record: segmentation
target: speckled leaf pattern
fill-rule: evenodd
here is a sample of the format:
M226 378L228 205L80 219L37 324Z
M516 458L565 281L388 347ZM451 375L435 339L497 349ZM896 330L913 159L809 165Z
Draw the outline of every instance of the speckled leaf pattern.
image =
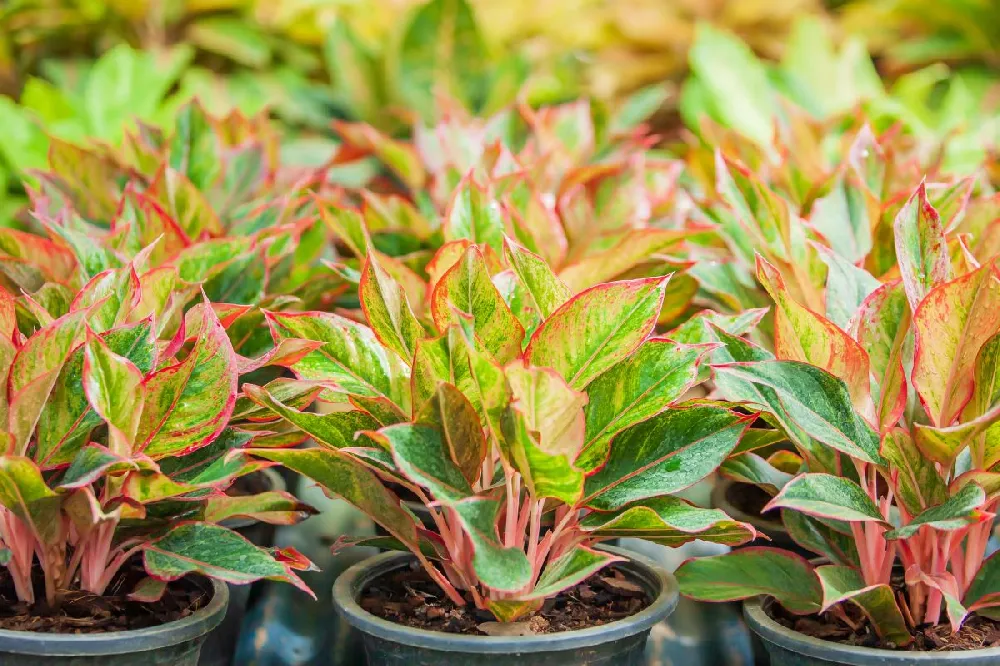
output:
M357 446L355 434L361 431L378 429L379 424L374 418L362 411L341 411L324 414L305 412L289 407L265 389L246 383L243 388L247 396L260 405L264 407L313 438L319 445L334 449Z
M757 536L753 526L733 520L720 510L696 507L677 497L655 497L634 503L616 511L588 513L579 524L584 531L606 538L639 538L670 547L676 547L697 539L731 546L742 545Z
M201 523L190 523L177 526L161 538L147 546L143 551L144 563L147 572L157 579L171 581L192 573L199 573L231 583L246 584L260 579L281 580L291 583L311 596L315 596L289 566L278 561L266 551L252 544L240 535L220 526Z
M662 304L665 285L664 278L651 278L602 284L582 292L563 305L536 330L525 352L526 358L531 365L552 368L561 374L573 388L578 390L586 387L591 381L635 350L653 329Z
M19 456L0 456L0 503L17 518L27 525L43 544L58 543L62 538L61 497L49 488L35 464L30 459Z
M856 266L832 251L824 250L820 252L820 257L828 267L826 302L826 318L842 329L847 330L848 324L859 308L872 292L881 287L881 283L865 270Z
M124 457L116 454L106 447L95 443L91 443L79 451L63 475L59 483L59 488L78 488L88 485L107 473L118 470L138 469L138 465Z
M436 325L442 333L452 324L457 323L455 310L471 315L476 335L487 349L501 361L509 360L520 352L524 331L523 327L511 311L492 282L481 251L477 246L470 246L458 261L441 278L431 295L431 311Z
M503 250L503 240L505 229L504 217L498 202L491 198L486 189L467 177L461 183L454 194L444 218L442 230L447 241L466 239L475 244L487 244L499 257Z
M386 397L404 410L409 411L408 389L409 370L399 357L380 343L371 328L332 313L268 313L267 318L279 338L297 338L325 343L322 347L310 352L290 366L301 379L331 382L348 394L372 397Z
M964 486L953 495L940 504L929 508L913 518L910 522L903 526L885 533L885 539L904 539L913 535L924 525L936 530L947 531L959 530L992 517L980 510L986 502L986 495L983 489L972 482Z
M600 375L587 387L586 428L583 459L578 464L587 470L605 459L610 441L619 432L664 410L696 382L700 361L710 349L706 346L678 345L666 339L653 338L646 341L630 356Z
M411 362L417 341L424 336L424 329L414 314L403 288L391 278L384 268L378 263L372 253L365 260L359 287L361 304L367 320L373 331L381 342L396 353L407 363Z
M897 474L894 486L897 499L911 516L917 515L929 507L942 503L947 496L947 487L932 460L925 457L917 447L909 433L899 428L894 428L883 436L880 452Z
M438 386L437 390L416 415L416 422L434 426L439 430L451 460L471 485L480 477L483 462L487 454L487 441L475 409L465 396L454 385L441 382Z
M519 596L519 600L536 600L545 599L556 595L560 592L583 581L609 564L618 561L623 561L623 558L604 551L598 551L582 546L578 546L548 564L542 572L535 586L529 594Z
M887 429L897 423L902 415L906 404L907 386L903 363L904 344L910 327L911 315L902 282L897 280L882 285L869 295L859 307L852 322L855 337L868 354L871 374L871 393L881 429Z
M86 312L78 310L56 320L32 336L17 352L11 364L8 383L9 415L9 430L14 439L15 453L25 453L29 439L47 400L73 348L82 342L85 334L84 321Z
M572 463L577 457L583 443L585 422L583 408L589 403L587 394L574 390L554 371L542 368L527 367L519 360L506 367L506 374L517 409L524 417L528 430L537 435L539 448L546 453L565 455Z
M205 505L204 520L211 523L218 523L226 519L239 518L246 518L277 525L292 525L315 513L315 509L297 499L294 495L281 491L267 491L248 496L233 496L221 494L210 497Z
M855 340L835 324L795 301L788 292L781 276L775 268L758 255L757 262L757 278L776 302L775 319L775 356L780 359L805 362L824 369L844 381L850 392L854 406L861 410L867 409L870 401L869 372L869 356Z
M820 368L803 363L788 361L761 361L752 363L733 363L714 366L717 373L752 384L758 389L768 410L775 414L790 436L803 448L810 449L808 438L813 438L833 448L859 460L881 464L882 459L878 452L879 438L869 424L852 409L850 396L843 382Z
M228 337L211 308L204 308L205 322L201 334L188 356L181 362L162 368L147 378L145 385L146 396L136 441L139 450L154 459L192 451L208 443L222 432L234 407L237 389L237 374L235 354Z
M718 406L697 405L666 411L624 431L615 438L606 463L586 479L584 505L599 511L617 510L633 502L676 492L696 483L714 470L733 450L754 416L740 415Z
M509 414L505 419L504 441L506 458L522 476L525 486L531 494L537 498L550 497L572 506L580 499L584 485L584 476L582 471L575 467L571 458L566 452L548 451L539 441L537 433L531 431L528 426L528 418L517 407L512 407Z
M836 565L820 566L815 571L823 590L823 609L825 610L841 602L849 600L855 604L864 612L881 638L900 646L908 645L912 640L907 625L897 604L892 588L886 584L867 586L857 568Z
M496 538L496 525L500 504L493 500L477 497L454 503L451 507L457 514L474 547L473 567L482 584L497 591L516 592L528 585L531 579L532 567L522 549L515 547L503 547Z
M569 288L554 273L547 263L539 256L526 250L507 238L504 245L504 256L528 294L537 313L543 319L547 318L569 299L571 295Z
M963 604L971 611L1000 606L1000 553L995 553L984 561L962 599Z
M313 480L332 494L339 496L369 516L393 536L411 549L420 549L416 519L401 506L399 500L367 466L348 455L324 449L313 448L309 449L249 449L246 454L280 463L288 468Z
M137 366L126 358L117 354L96 334L89 332L85 346L82 374L83 389L92 408L108 425L110 432L109 444L112 451L119 456L126 457L132 453L144 399L143 382L144 376Z
M937 285L949 279L950 272L950 261L945 236L945 230L937 211L932 207L927 199L925 186L923 182L898 213L894 222L896 256L905 291L912 310L916 311L921 301Z
M991 262L973 272L937 287L930 291L914 313L913 321L916 332L916 347L912 377L913 384L934 426L950 426L972 396L973 386L974 363L983 344L1000 330L1000 281L995 264Z
M559 277L571 290L578 291L599 283L612 280L649 261L659 254L669 254L677 251L689 232L663 229L646 228L628 230L620 241L607 250L591 254L567 266L559 272Z
M404 423L381 429L375 436L392 454L397 467L405 476L429 490L432 497L439 501L451 503L470 496L474 493L470 484L457 464L453 461L443 434L439 428L429 425Z
M796 614L810 614L820 612L823 596L821 585L811 565L801 556L777 549L750 547L722 555L690 560L682 564L675 574L682 594L695 600L712 601L736 601L760 595L771 595L787 610Z
M798 476L784 486L767 506L767 510L780 507L797 511L813 516L851 522L875 522L888 524L876 505L859 485L850 479L822 473L806 473Z
M82 375L84 360L84 350L81 345L71 353L52 390L51 398L43 409L37 425L34 458L44 469L69 463L84 444L91 431L101 424L101 418L92 408L82 388ZM144 320L136 324L113 329L100 336L112 352L130 361L145 375L151 371L156 360L156 352L150 320Z

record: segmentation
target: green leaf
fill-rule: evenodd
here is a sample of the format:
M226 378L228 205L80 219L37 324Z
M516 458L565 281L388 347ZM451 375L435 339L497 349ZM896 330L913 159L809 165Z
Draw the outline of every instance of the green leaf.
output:
M234 407L237 389L237 374L235 353L221 324L211 308L203 304L202 309L204 320L201 333L188 356L179 363L162 368L147 378L145 382L146 396L136 440L139 450L154 459L190 452L210 442L222 432Z
M386 488L383 481L364 464L348 455L327 449L313 448L309 449L247 449L245 454L276 462L313 480L329 492L342 498L366 514L411 550L419 552L420 544L418 536L416 518L401 506L399 498Z
M222 494L209 498L204 508L204 521L211 523L219 523L228 519L241 518L255 520L276 525L293 525L316 513L314 508L300 501L290 493L279 491L267 491L248 496L234 496Z
M504 243L504 256L530 297L536 311L542 319L548 318L570 298L571 294L568 288L555 274L544 259L518 245L506 237Z
M916 311L924 297L937 285L948 280L951 268L944 227L936 210L932 207L927 199L925 187L923 182L897 214L894 224L894 233L897 261L911 310Z
M379 425L378 421L363 411L340 411L323 414L300 411L285 405L266 390L251 384L244 384L243 389L247 396L258 404L268 409L311 437L320 445L332 449L356 446L355 434L362 431L377 429Z
M471 497L450 505L456 512L473 545L474 551L472 563L479 581L484 585L498 591L515 592L522 589L530 583L532 574L532 567L523 550L517 547L503 548L496 538L497 521L500 505L497 501L475 497Z
M613 440L607 462L586 479L584 504L601 512L617 510L635 501L670 494L692 485L713 472L732 451L754 417L736 414L722 407L695 404L661 413L624 431Z
M880 287L881 283L865 270L854 265L834 252L822 249L819 256L828 267L826 299L826 315L828 319L841 328L846 330L851 319L870 294Z
M662 411L686 392L696 381L701 360L710 349L706 346L694 346L678 345L666 339L652 338L643 343L634 353L593 380L586 389L589 400L585 409L586 425L584 452L577 464L585 469L591 469L607 457L607 449L613 437L621 431Z
M904 618L896 602L894 592L888 584L873 585L868 586L858 570L852 567L832 565L818 567L815 571L823 591L823 610L825 611L836 604L848 600L852 601L864 612L881 638L901 647L909 644L912 639Z
M547 445L541 443L539 433L529 430L528 417L516 407L512 407L504 425L505 456L512 466L521 473L526 488L532 496L540 498L555 498L564 504L575 505L581 497L584 485L584 474L574 466L571 455L575 455L573 450L560 450L558 446L565 446L563 442ZM576 441L576 447L582 442Z
M654 328L662 304L666 282L665 278L652 278L602 284L580 293L564 304L536 330L525 352L525 357L532 366L553 368L565 378L572 388L581 389L636 349Z
M465 239L474 244L488 245L498 257L503 251L503 245L505 225L503 216L498 202L489 195L488 191L470 178L464 178L455 191L444 217L442 230L446 241Z
M33 334L18 351L11 362L7 389L9 401L10 431L14 439L14 451L24 453L44 407L71 352L84 339L84 311L76 311L62 317Z
M905 408L907 383L903 365L903 352L910 328L910 311L901 280L884 284L869 295L859 308L855 317L856 338L868 354L872 379L870 387L882 431L892 427L898 422Z
M291 365L291 369L302 379L332 382L341 390L352 395L387 398L404 410L410 410L408 391L409 369L392 352L381 344L372 330L363 325L332 313L283 313L269 312L265 316L280 339L294 338L325 343L323 346L309 353Z
M595 512L587 514L580 522L580 528L596 537L607 538L638 538L671 547L676 547L697 539L732 546L741 545L757 537L753 526L733 520L720 510L695 507L681 499L673 497L657 497L640 501L613 512Z
M468 248L462 256L438 281L431 295L431 310L435 324L442 332L458 320L453 308L471 315L476 334L487 350L501 361L509 360L519 354L524 333L523 327L508 307L492 282L480 249L473 245Z
M782 507L798 511L814 516L852 522L872 521L887 524L886 520L875 503L858 484L849 479L821 473L806 473L798 476L785 485L778 495L773 498L764 510Z
M915 517L905 526L884 533L885 539L904 539L916 534L921 527L927 526L936 530L947 531L959 530L991 518L990 514L986 514L981 510L986 501L986 495L983 489L974 483L969 483L942 503L927 509Z
M570 587L583 581L613 562L624 561L624 558L602 551L593 550L583 546L576 546L546 566L530 593L516 597L523 601L547 599Z
M101 418L92 408L83 389L84 347L77 347L70 355L59 375L50 398L39 417L34 457L44 469L70 463L86 441L91 431L101 424ZM151 320L144 320L136 324L119 327L103 333L101 337L113 353L130 361L145 375L151 371L156 359L155 336Z
M371 118L378 112L383 101L380 94L382 87L381 73L374 55L366 48L350 26L350 21L337 20L327 33L323 45L323 51L335 95L349 102L350 108L357 118Z
M948 490L933 461L923 455L907 432L897 428L886 433L882 440L881 453L887 460L892 471L896 472L893 486L899 503L904 507L909 515L916 516L928 508L944 502L947 497Z
M961 602L971 611L978 611L982 609L993 608L1000 605L1000 553L994 553L982 563L964 596Z
M399 424L384 428L373 435L391 451L398 468L406 477L427 488L433 497L439 501L451 503L473 495L472 487L461 470L452 458L442 431L433 426L414 424Z
M61 497L49 488L35 464L27 457L0 455L0 502L11 514L24 523L44 545L55 545L65 538L62 532Z
M220 526L201 523L187 523L176 527L164 536L145 547L143 551L144 565L148 573L158 579L172 581L192 573L198 573L234 584L246 584L260 579L281 580L291 583L311 596L316 597L287 564L281 563L266 551L252 544L240 535Z
M854 537L848 525L844 523L827 519L817 519L796 511L782 511L781 515L782 521L792 540L801 547L810 552L827 557L832 563L856 567L861 565Z
M792 553L770 548L749 547L721 555L689 560L683 563L675 573L682 594L698 601L736 601L760 595L771 595L789 612L801 615L819 613L824 593L812 566L802 557Z
M405 293L399 283L393 280L377 262L373 252L366 258L359 287L360 300L367 320L375 334L382 343L394 351L407 363L412 360L417 341L424 336L424 329L413 313Z
M415 419L416 423L433 425L441 432L450 458L471 486L480 476L483 462L487 454L487 443L482 427L475 409L466 397L454 385L442 382L429 400L422 406Z
M105 341L92 332L88 331L82 371L83 389L94 411L107 422L110 430L110 449L118 455L126 458L132 453L141 415L144 396L143 385L144 375L131 361L113 352Z
M824 370L808 364L794 361L760 361L752 363L733 363L713 366L719 375L753 384L760 393L760 403L775 415L792 440L807 451L814 448L808 438L813 438L839 451L859 460L882 465L878 437L871 427L854 409L846 385L840 380Z

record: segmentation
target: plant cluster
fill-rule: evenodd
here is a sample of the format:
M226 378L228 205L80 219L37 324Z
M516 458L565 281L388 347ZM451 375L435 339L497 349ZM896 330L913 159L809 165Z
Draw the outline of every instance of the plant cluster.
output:
M998 468L995 439L998 417L994 349L1000 328L995 299L1000 287L996 265L997 198L982 173L964 179L914 183L920 163L908 164L890 151L891 140L864 132L855 138L839 176L852 204L840 218L839 238L817 233L784 191L719 158L717 176L737 228L774 231L765 238L801 238L799 248L810 248L811 264L776 253L774 243L759 242L755 277L775 306L764 348L715 328L706 339L722 343L711 359L718 395L760 410L768 426L722 467L725 474L758 485L774 496L767 509L780 509L785 528L799 545L825 559L821 565L787 552L763 546L684 564L677 573L684 592L697 599L724 600L767 594L795 615L828 612L850 624L842 603L857 605L885 644L906 646L921 625L937 625L945 615L955 632L972 612L995 618L1000 589L996 557L983 560L995 515ZM787 439L792 447L762 458L754 447Z
M319 398L343 403L343 408L321 415L290 406L268 388L243 387L249 398L317 442L312 449L249 449L246 454L280 463L312 479L367 513L392 536L377 544L411 551L454 603L465 605L463 594L501 620L513 620L539 608L542 602L619 558L591 546L612 537L631 536L675 546L697 538L737 545L755 536L753 530L716 510L700 509L670 495L706 477L731 453L752 418L716 403L682 398L698 381L698 369L710 346L681 344L653 335L668 279L661 277L603 283L574 295L541 258L504 237L503 259L489 257L490 245L469 242L460 253L439 252L449 262L431 288L429 312L418 318L405 292L373 252L367 255L360 279L360 299L368 326L331 313L268 314L274 338L323 343L289 366L301 382L324 388ZM414 493L431 514L427 526L401 505L398 488Z

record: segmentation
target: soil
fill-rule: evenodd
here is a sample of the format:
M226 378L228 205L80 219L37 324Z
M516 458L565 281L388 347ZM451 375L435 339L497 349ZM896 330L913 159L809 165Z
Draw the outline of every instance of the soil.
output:
M78 590L67 591L60 606L54 609L47 606L44 600L44 582L38 570L34 579L37 603L33 606L18 601L11 578L6 568L0 568L0 629L60 634L89 634L140 629L161 625L187 617L209 603L212 595L211 588L202 580L186 578L169 584L162 598L155 603L144 603L131 600L127 596L146 575L138 559L124 566L102 597Z
M452 634L487 635L480 627L495 624L495 618L487 611L477 609L472 603L459 607L446 597L423 569L414 567L385 574L371 582L362 593L359 604L367 611L381 618L410 627ZM540 610L518 622L530 634L557 633L602 625L634 615L650 605L651 600L646 592L612 565L545 602Z
M784 626L800 633L820 639L853 646L912 651L966 651L1000 646L1000 623L978 615L971 615L959 632L952 634L949 624L931 626L925 625L911 629L914 639L912 644L903 648L879 638L862 612L852 604L841 605L848 619L855 627L850 626L842 619L830 613L806 616L794 616L775 603L765 604L765 610L770 617Z

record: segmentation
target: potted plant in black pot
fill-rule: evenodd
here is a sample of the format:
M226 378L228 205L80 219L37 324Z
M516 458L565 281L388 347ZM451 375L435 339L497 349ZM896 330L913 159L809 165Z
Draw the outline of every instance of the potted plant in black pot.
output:
M768 411L795 444L803 463L768 504L794 523L798 541L822 559L812 561L776 548L754 548L683 564L677 573L683 594L709 601L745 599L745 616L752 630L764 641L774 665L828 664L995 663L999 658L1000 557L984 557L995 518L1000 461L995 440L1000 411L996 390L1000 333L1000 276L995 257L948 253L959 241L947 231L959 227L963 206L934 209L923 185L901 207L893 222L894 234L877 242L894 250L899 275L859 294L849 326L839 328L814 311L796 310L804 316L783 322L814 345L784 346L783 361L732 337L724 342L732 360L715 366L716 380L727 385L728 392ZM825 345L829 350L853 345L854 357L805 357Z
M15 296L8 283L32 278L25 261L4 259L0 306L0 357L2 364L3 453L0 457L0 596L0 664L167 664L195 666L204 637L222 620L229 599L225 582L244 584L264 578L289 581L308 592L294 571L310 565L294 551L262 550L217 523L231 517L271 511L302 518L302 506L248 495L235 501L223 493L234 479L262 467L233 446L212 460L201 455L221 442L237 399L238 362L214 308L199 302L177 321L166 315L162 305L176 292L159 290L161 271L147 269L141 259L103 272L86 283L71 300L41 297L60 293L60 284ZM30 236L5 235L5 249L36 247Z
M276 325L277 333L326 343L291 366L296 373L322 385L350 407L321 416L288 406L268 390L245 386L246 395L312 437L318 446L307 450L252 449L251 454L289 466L366 512L392 536L367 542L402 551L382 554L345 572L337 581L333 596L340 612L363 634L370 664L449 664L485 658L521 664L586 663L598 658L638 664L649 628L668 614L677 601L671 576L640 556L598 546L601 541L627 535L675 546L696 538L739 544L752 537L754 531L715 510L700 509L669 495L709 475L733 450L751 418L712 402L672 403L696 378L698 365L707 350L651 336L662 305L666 277L599 284L574 296L539 257L507 241L504 266L490 270L482 245L467 243L433 285L427 322L417 318L402 287L370 251L360 276L360 298L369 326L321 312L295 315L294 329ZM401 484L422 500L433 520L425 527L388 487ZM507 284L508 302L495 283Z

